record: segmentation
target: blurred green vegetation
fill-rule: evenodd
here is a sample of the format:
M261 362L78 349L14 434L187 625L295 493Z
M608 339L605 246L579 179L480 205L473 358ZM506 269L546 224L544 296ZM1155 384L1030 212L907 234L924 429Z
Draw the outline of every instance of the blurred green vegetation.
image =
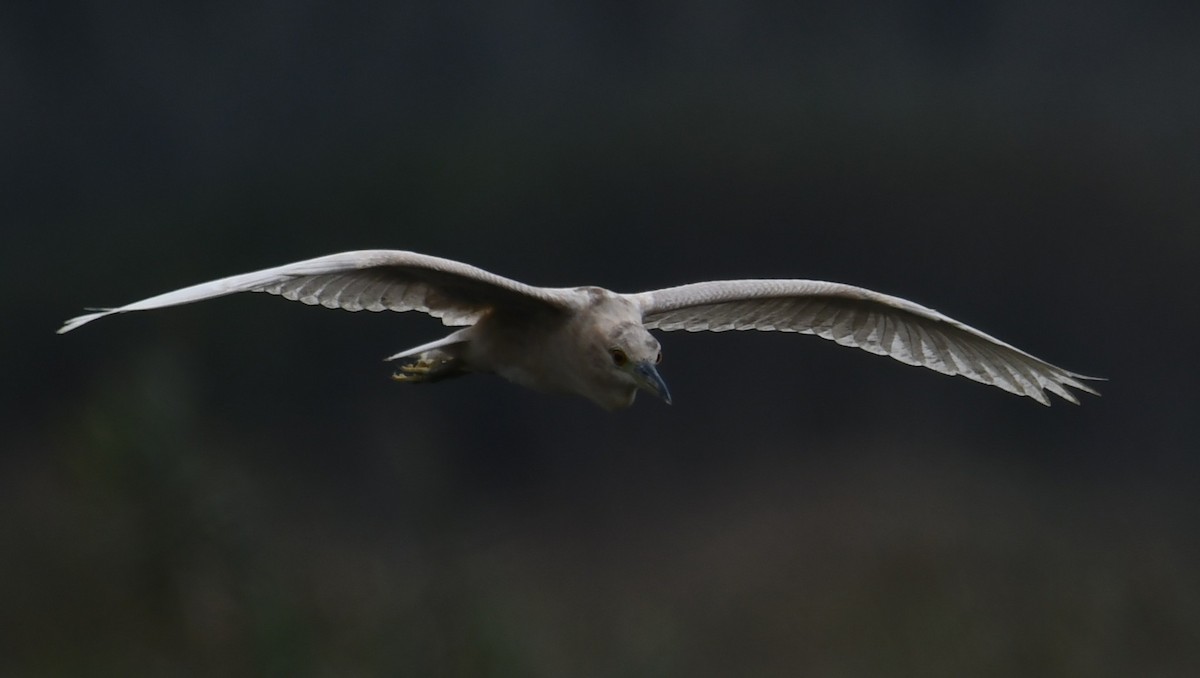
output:
M790 675L1168 675L1198 660L1195 508L1189 497L1111 478L1093 484L1040 476L1001 443L982 450L886 443L849 430L839 448L814 459L799 445L780 451L752 438L707 472L695 473L684 456L654 460L657 449L631 441L623 451L581 444L591 468L581 473L578 460L547 461L538 478L467 494L470 470L450 467L451 443L432 439L397 450L397 440L379 440L362 453L378 457L378 467L333 482L317 469L270 464L277 443L195 421L196 405L159 358L132 367L137 380L64 417L73 424L48 451L54 462L6 481L2 508L22 520L7 535L2 571L8 610L23 611L6 632L7 657L23 675L157 674L292 675ZM392 495L418 486L420 501Z

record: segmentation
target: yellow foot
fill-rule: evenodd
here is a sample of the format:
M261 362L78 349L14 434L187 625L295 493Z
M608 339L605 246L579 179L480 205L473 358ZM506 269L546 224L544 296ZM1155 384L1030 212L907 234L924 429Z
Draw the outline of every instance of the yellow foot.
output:
M435 380L440 377L448 361L435 361L424 358L420 358L414 362L400 366L390 377L395 381L400 382L417 383Z
M392 379L399 382L417 382L424 381L431 371L432 367L430 363L421 361L412 364L400 366L397 371L393 373Z

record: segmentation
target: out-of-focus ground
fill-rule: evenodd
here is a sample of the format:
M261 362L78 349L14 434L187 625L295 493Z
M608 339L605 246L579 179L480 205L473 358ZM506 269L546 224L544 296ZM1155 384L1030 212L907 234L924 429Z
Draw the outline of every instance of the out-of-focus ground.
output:
M0 13L0 145L3 149L3 444L0 471L0 675L145 675L796 676L1188 676L1200 674L1200 517L1195 344L1200 226L1200 12L1188 5L1107 1L1087 5L860 1L826 6L717 2L617 5L227 3L189 10L152 2L9 4ZM856 283L926 303L1067 368L1107 377L1102 397L1050 407L804 336L662 334L674 406L647 399L616 415L479 376L424 388L391 384L380 358L446 332L423 315L345 314L253 295L107 320L62 337L52 331L83 307L126 302L194 282L347 249L404 248L456 258L539 285L598 284L625 292L709 278L804 277Z

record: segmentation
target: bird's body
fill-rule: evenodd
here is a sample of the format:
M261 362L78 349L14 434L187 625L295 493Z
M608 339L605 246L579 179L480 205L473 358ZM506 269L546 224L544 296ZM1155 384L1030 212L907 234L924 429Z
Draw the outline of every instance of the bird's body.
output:
M652 357L658 357L658 343L642 326L640 309L623 295L595 287L561 290L569 303L569 309L546 309L541 311L496 309L480 317L477 323L436 342L402 352L388 359L417 358L413 363L401 367L395 378L400 381L428 381L471 372L496 374L514 383L543 392L584 395L606 409L618 409L632 405L638 386L620 371L614 371L611 350L617 348L632 356L634 340ZM657 393L669 399L664 385ZM609 329L624 330L620 336Z
M634 294L621 294L597 287L547 288L526 285L459 262L404 251L370 250L330 255L192 286L116 308L91 313L68 320L58 332L64 333L105 315L177 305L244 291L265 292L308 303L353 311L418 310L440 318L447 325L463 327L442 339L395 354L387 359L403 361L393 378L403 382L429 382L473 372L494 373L520 385L542 391L582 395L608 410L630 406L638 390L647 390L670 403L670 395L656 368L663 354L650 330L771 330L812 334L947 374L957 374L1050 404L1046 390L1075 403L1077 399L1066 387L1097 393L1082 381L1090 378L1059 368L933 310L899 298L844 284L802 280L746 280L705 282Z

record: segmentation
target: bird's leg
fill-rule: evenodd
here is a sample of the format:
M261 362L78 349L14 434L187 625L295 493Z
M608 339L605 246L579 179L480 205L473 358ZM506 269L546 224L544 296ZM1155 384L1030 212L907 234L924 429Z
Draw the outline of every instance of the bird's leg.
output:
M445 351L434 349L419 354L408 362L401 364L392 375L393 381L408 383L433 383L468 373L462 363L461 359Z

